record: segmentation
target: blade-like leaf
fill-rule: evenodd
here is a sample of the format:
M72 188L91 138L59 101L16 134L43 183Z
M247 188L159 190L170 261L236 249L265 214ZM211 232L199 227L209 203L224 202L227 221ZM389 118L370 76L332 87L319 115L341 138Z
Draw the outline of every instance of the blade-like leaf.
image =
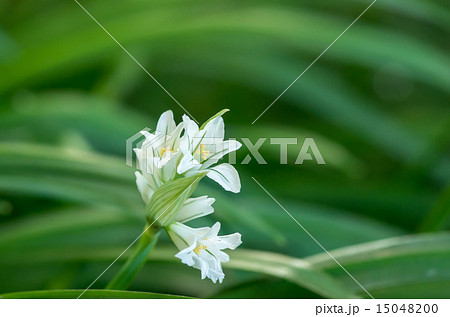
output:
M227 112L231 110L228 109L224 109L220 111L206 121L201 125L200 130L201 130L211 121L216 118L221 116Z
M143 292L127 291L105 290L88 290L83 294L82 299L166 299L189 298L184 296ZM82 294L83 290L45 290L41 291L34 291L0 294L0 298L7 299L75 299Z
M336 259L376 298L448 298L450 294L450 233L440 233L394 238L368 243L335 250L331 252ZM326 254L320 254L305 259L314 267L325 270L340 280L355 291L364 295L360 289L350 280L345 272Z

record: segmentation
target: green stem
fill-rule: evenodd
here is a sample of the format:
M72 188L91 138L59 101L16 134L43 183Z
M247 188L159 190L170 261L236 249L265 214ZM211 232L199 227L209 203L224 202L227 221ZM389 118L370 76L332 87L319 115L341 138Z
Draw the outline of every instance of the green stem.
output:
M130 257L122 267L115 277L109 282L105 289L126 290L129 286L133 280L136 275L143 266L148 257L149 253L153 248L156 243L161 232L161 228L149 227L144 233L139 240L133 253Z

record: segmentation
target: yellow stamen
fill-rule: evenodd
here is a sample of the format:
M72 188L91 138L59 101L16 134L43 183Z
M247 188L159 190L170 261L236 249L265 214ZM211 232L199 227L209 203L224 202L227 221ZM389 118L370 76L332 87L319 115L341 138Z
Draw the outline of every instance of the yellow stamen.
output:
M211 153L210 152L209 150L206 150L206 148L205 144L201 144L200 147L200 149L195 153L201 154L201 155L204 161L205 159L206 161L207 156Z
M200 255L200 252L202 249L205 250L207 249L207 247L203 245L198 245L193 251L198 255Z
M165 148L161 148L160 153L161 158L167 150L168 151L172 153L174 153L174 151L169 147Z

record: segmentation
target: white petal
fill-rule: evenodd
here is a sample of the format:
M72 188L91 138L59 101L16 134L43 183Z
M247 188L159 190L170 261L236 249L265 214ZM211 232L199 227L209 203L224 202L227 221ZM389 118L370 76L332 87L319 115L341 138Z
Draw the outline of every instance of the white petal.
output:
M223 142L212 145L214 146L209 146L208 149L211 153L211 155L207 157L207 158L202 164L202 169L205 169L219 161L222 157L231 152L237 151L242 145L241 143L235 140L228 140Z
M145 137L145 141L142 143L141 150L145 155L147 157L154 157L159 156L159 148L160 146L164 140L164 139L161 132L156 131L155 134L149 133L145 131L141 131L141 132Z
M146 180L149 184L152 189L154 190L158 187L162 185L162 181L161 180L159 171L155 164L155 160L152 156L146 157L141 149L134 149L138 160L138 164L137 169L141 171L142 175Z
M177 166L176 168L176 166L178 162L181 155L181 152L174 153L174 154L169 152L168 156L169 158L162 167L161 170L161 178L163 182L167 182L174 179L176 175ZM165 159L167 158L162 158Z
M179 164L177 168L177 172L178 174L182 174L192 169L197 169L202 165L188 152L186 153L184 153L184 155Z
M134 151L136 155L137 161L137 169L141 170L147 173L151 173L153 166L153 158L152 151L148 149L149 150L145 151L141 148L135 148Z
M197 123L189 118L187 115L183 115L183 120L185 132L180 147L183 151L184 152L192 152L193 140L197 137L199 133L199 129Z
M146 205L147 205L150 199L154 192L154 191L150 186L146 179L138 172L135 172L137 186L142 198Z
M197 134L199 130L197 123L189 118L189 116L185 115L184 114L182 118L185 125L185 127L186 133L190 135L191 136L193 136Z
M232 234L223 236L219 236L220 240L219 246L222 250L223 249L227 248L233 250L237 248L242 242L240 233L236 233Z
M142 169L143 163L143 154L141 149L139 148L135 148L133 149L136 155L137 160L137 164L136 168L138 169Z
M219 283L223 283L222 282L225 276L223 272L221 271L216 270L212 269L209 269L208 272L207 277L211 279L213 283L216 283L218 279Z
M200 267L199 268L201 271L201 279L205 279L207 277L209 269L209 267L208 263L199 257L198 258L198 263Z
M224 252L219 250L216 254L216 256L219 260L220 262L225 263L229 261L230 259L230 257Z
M167 231L171 239L180 251L191 245L205 235L210 231L209 227L196 228L192 228L178 222L175 222L167 227Z
M212 237L216 237L218 233L220 230L221 225L220 222L216 222L211 228L210 230L204 238L205 239L211 238Z
M170 148L175 151L176 150L179 148L180 143L181 139L180 140L180 135L183 130L184 126L184 123L182 122L176 127L174 131L172 131L169 138L168 137L168 141L165 146Z
M143 130L139 132L146 138L144 139L151 141L155 136L155 135L145 130Z
M224 163L211 168L208 173L207 176L221 185L225 190L237 193L240 191L241 186L238 172L233 166L227 163Z
M224 121L222 117L218 117L214 119L207 123L204 129L206 132L205 137L208 138L213 138L217 140L218 141L223 141L224 135Z
M183 223L212 213L215 209L211 206L215 200L214 198L209 198L205 196L195 198L190 198L186 200L183 206L174 219L174 221Z
M179 258L182 262L182 263L186 264L190 266L194 266L197 261L195 260L196 255L193 251L193 250L196 246L196 242L195 241L192 245L182 250L175 255L175 257Z
M165 135L169 134L175 129L176 125L173 118L173 114L171 110L164 112L160 117L158 121L156 131L157 131Z

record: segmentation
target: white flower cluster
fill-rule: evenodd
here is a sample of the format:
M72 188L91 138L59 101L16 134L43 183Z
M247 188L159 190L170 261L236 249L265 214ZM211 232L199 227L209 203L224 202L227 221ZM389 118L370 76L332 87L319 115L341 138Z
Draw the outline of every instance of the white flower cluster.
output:
M241 244L241 237L239 233L223 236L217 236L220 229L220 222L215 223L212 227L192 228L183 223L210 214L214 211L212 205L216 199L205 196L194 198L189 197L202 177L206 176L217 182L226 190L236 193L240 191L241 184L238 173L234 167L228 163L216 164L223 156L240 148L241 144L233 140L224 141L224 122L221 116L222 112L211 119L201 128L187 116L183 115L183 122L178 125L175 124L172 111L167 111L160 116L155 133L150 133L146 131L141 132L145 137L142 147L134 149L138 160L138 168L142 172L136 172L136 182L143 200L147 206L149 222L154 222L165 228L173 242L180 251L175 256L184 263L200 270L202 279L208 276L214 283L223 281L224 276L221 263L229 261L229 256L221 250L228 249L233 250Z

